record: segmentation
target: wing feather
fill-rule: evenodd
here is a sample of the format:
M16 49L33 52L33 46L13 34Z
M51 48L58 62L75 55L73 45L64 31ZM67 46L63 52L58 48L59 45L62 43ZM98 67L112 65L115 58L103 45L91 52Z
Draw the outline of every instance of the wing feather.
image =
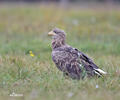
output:
M99 69L97 65L93 63L93 62L90 58L89 59L86 55L75 48L73 48L69 46L63 46L65 47L56 48L52 53L52 58L58 68L59 69L71 77L71 78L76 79L81 79L79 78L83 75L81 73L83 72L80 65L82 65L87 73L89 75L87 76L92 76L96 75L101 76L101 75L107 73L103 71L104 70Z

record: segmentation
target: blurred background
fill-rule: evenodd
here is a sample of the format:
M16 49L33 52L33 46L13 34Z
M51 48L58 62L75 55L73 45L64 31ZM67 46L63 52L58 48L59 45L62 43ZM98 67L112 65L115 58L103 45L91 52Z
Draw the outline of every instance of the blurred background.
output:
M21 3L19 2L33 3L37 2L42 3L59 3L63 5L70 3L92 3L90 2L95 3L95 2L100 3L119 3L120 1L120 0L0 0L0 2L15 2L19 3L17 2Z
M22 99L25 100L41 100L79 100L80 98L83 100L120 100L120 0L0 0L0 98L6 100ZM102 69L108 73L107 77L88 79L77 81L65 78L62 73L58 70L52 61L51 56L51 38L47 36L47 33L55 27L57 27L64 30L67 33L66 42L73 47L77 48L81 51L87 55ZM22 97L11 97L10 94L22 94Z
M8 2L14 1L19 2L20 1L33 2L43 2L41 1L46 2L61 2L65 3L72 2L82 2L80 1L85 2L92 2L90 1L95 2L115 2L120 1L120 0L0 0L1 1L10 1Z

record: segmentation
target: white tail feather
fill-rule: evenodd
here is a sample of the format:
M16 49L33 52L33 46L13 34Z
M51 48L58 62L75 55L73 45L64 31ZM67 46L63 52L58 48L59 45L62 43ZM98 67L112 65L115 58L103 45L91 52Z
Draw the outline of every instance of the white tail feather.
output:
M95 73L96 74L100 76L102 75L96 71L94 71Z
M106 75L108 73L103 71L104 70L98 69L94 69L97 71L102 74Z

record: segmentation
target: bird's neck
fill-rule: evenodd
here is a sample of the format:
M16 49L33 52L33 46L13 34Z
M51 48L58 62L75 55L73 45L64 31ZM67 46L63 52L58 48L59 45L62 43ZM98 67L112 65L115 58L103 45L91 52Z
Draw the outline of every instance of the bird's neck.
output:
M53 40L52 43L52 49L56 49L57 48L65 45L65 40Z

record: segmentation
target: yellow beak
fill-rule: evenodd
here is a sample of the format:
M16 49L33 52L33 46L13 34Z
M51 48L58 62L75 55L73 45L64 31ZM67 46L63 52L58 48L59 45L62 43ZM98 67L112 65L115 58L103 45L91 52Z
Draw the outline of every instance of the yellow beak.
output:
M56 33L52 31L48 33L49 36L53 36L57 34Z

